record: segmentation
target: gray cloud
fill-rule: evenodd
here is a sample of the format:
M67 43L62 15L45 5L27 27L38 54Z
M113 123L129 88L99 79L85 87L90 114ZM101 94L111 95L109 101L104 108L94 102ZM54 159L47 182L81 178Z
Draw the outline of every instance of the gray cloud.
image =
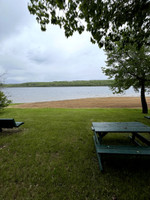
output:
M34 16L30 15L27 9L27 1L15 0L0 0L0 25L1 29L0 34L0 45L1 49L0 54L0 73L6 73L6 82L11 83L16 83L34 81L43 81L76 80L107 79L101 71L101 66L105 66L106 57L102 49L101 51L97 46L90 43L90 38L88 32L81 35L76 34L72 37L68 39L64 36L64 31L55 26L49 25L47 32L41 32L40 27L37 23Z
M0 40L4 39L10 36L10 35L14 35L18 32L19 32L22 27L26 24L27 21L27 24L29 20L33 20L33 19L28 12L27 7L27 1L19 0L13 0L15 1L9 0L1 0L0 3L0 24L1 28L0 35Z

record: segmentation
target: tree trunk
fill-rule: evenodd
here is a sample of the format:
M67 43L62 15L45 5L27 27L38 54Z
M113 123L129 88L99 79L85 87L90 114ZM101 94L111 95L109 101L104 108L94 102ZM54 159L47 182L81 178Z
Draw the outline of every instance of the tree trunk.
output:
M141 99L142 109L142 113L148 113L148 108L145 96L145 84L146 83L142 82L141 87Z

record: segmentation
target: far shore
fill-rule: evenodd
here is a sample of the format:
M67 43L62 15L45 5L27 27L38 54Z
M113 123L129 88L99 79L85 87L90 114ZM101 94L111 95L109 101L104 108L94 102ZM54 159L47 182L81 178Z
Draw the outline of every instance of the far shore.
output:
M78 99L68 100L54 101L40 102L30 103L26 103L14 105L12 105L8 107L21 108L141 108L141 102L140 97L101 97L99 98L92 98ZM150 97L148 97L146 98L148 106L149 108L150 106Z

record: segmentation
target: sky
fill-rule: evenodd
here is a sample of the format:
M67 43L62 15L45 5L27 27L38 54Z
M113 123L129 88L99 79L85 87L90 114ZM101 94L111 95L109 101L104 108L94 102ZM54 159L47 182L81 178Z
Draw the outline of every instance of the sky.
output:
M64 31L57 26L49 24L46 32L42 32L34 16L30 14L27 7L29 0L0 0L0 74L1 80L3 79L4 83L12 83L35 82L67 81L76 80L102 80L107 79L100 68L105 66L106 56L103 50L99 49L97 45L90 42L90 34L86 32L80 35L77 33L67 39L64 34Z

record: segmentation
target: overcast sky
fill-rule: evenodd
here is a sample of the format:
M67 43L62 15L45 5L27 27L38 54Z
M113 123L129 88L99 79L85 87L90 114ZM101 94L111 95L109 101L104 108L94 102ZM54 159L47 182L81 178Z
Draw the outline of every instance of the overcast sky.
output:
M35 16L29 14L27 7L27 0L0 0L0 74L5 74L4 76L5 83L37 82L50 81L90 80L107 79L107 77L101 72L101 67L105 65L106 57L103 50L99 49L97 45L92 44L90 41L90 36L87 32L81 35L75 34L68 39L65 36L63 30L56 26L49 25L46 32L42 32L39 25L35 19Z

